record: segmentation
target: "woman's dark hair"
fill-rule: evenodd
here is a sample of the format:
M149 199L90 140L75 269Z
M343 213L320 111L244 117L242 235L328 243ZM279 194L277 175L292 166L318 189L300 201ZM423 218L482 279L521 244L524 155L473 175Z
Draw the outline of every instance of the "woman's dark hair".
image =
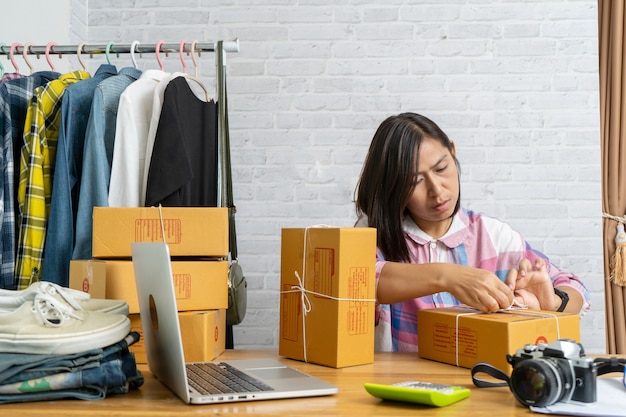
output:
M423 140L426 137L436 140L452 152L452 145L447 135L430 119L415 113L404 113L385 119L377 130L371 142L356 190L356 208L359 215L363 214L367 216L369 227L377 228L377 245L387 261L409 262L409 253L405 240L402 224L407 202L414 189L415 179L419 170L418 164L420 147ZM460 206L460 192L454 212L456 214ZM458 169L458 160L454 158Z

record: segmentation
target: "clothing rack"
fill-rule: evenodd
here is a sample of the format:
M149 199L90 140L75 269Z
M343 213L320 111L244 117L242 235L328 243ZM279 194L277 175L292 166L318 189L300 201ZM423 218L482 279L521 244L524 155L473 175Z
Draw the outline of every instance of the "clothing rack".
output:
M229 145L226 91L226 53L239 53L239 38L232 41L202 42L195 41L191 42L169 43L162 41L155 43L142 43L135 41L130 44L118 44L112 41L105 44L90 44L83 42L77 45L61 45L51 42L46 45L38 45L15 43L8 45L0 43L0 55L11 57L18 55L33 55L38 57L44 54L47 58L51 53L60 56L65 54L72 55L125 54L162 53L166 54L175 52L188 54L206 52L214 52L218 55L215 61L216 69L216 87L218 111L218 137L219 143ZM218 164L218 206L223 206L226 202L225 193L231 190L226 190L221 179L230 175L220 157ZM228 207L231 212L236 211L234 207Z
M130 44L118 44L111 42L104 44L94 44L82 43L78 45L57 45L52 42L47 45L30 45L14 44L10 45L4 44L0 44L0 55L5 55L9 56L12 53L18 55L24 55L22 54L41 56L39 55L52 54L61 55L66 54L75 55L79 53L93 55L111 53L115 54L138 53L156 53L158 46L159 51L164 53L175 52L180 52L180 44L171 43L153 44L134 43ZM195 52L216 52L218 42L197 42L194 48ZM234 53L239 52L239 39L232 41L227 41L222 43L224 52ZM186 42L183 46L183 53L191 53L192 42Z

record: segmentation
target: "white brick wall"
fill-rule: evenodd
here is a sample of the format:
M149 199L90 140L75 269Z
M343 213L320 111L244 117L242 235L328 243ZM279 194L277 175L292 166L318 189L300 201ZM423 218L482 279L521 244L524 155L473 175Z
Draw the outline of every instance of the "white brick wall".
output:
M93 0L89 2L87 28L90 42L142 42L241 39L241 53L228 55L229 106L240 261L249 282L248 313L245 322L235 328L236 347L269 348L277 347L281 229L322 223L350 227L354 222L353 192L370 139L379 123L388 115L415 110L433 118L456 142L462 165L463 204L508 221L560 265L581 275L592 292L593 310L582 321L583 342L588 352L605 352L602 255L596 0L504 0L500 1L450 0L325 1L261 0L135 0ZM205 53L200 60L203 81L212 86L213 57ZM181 69L176 53L165 59L166 71ZM157 66L153 57L143 56L142 68ZM119 57L118 66L129 64L129 57Z

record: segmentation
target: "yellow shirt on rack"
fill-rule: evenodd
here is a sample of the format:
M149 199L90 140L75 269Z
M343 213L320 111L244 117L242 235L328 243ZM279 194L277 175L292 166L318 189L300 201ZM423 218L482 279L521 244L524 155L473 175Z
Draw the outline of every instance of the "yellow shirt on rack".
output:
M26 116L20 163L20 172L18 190L18 231L19 235L16 258L16 282L19 289L27 288L32 282L39 281L42 265L46 226L49 214L52 189L52 181L61 114L61 99L66 87L77 82L91 77L87 71L75 71L62 75L44 86L36 88Z

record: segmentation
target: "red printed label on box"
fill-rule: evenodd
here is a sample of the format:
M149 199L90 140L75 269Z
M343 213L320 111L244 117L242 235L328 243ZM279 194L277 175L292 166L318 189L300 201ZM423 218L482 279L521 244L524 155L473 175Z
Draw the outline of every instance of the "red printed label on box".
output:
M457 340L459 345L458 355L475 358L477 354L477 333L466 327L459 327L457 336L455 328L441 323L437 323L433 327L432 342L433 350L451 354L457 354Z
M299 292L293 292L292 285L283 285L281 321L281 337L287 340L298 341L299 324L301 321L301 297Z
M181 223L180 219L162 219L162 223L160 219L137 219L135 222L135 242L146 242L163 241L162 236L165 235L165 241L170 244L178 244L182 241L181 234Z
M326 248L315 248L314 255L314 291L319 294L328 295L332 294L334 271L334 250Z
M191 286L192 278L190 274L173 274L173 279L175 287L176 298L177 300L186 299L191 299Z
M368 327L371 323L370 317L368 317L369 303L372 301L359 301L368 299L369 289L368 282L369 269L366 267L352 267L350 270L350 277L348 283L348 297L349 301L348 320L348 334L352 335L361 334L366 334L368 331Z

